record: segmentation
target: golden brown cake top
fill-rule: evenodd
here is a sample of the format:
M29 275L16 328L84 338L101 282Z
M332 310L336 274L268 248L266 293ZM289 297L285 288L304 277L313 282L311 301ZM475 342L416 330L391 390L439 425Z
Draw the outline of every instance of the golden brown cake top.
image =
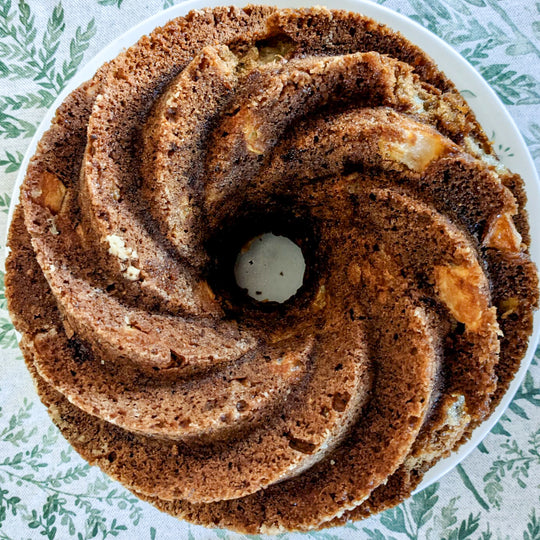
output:
M502 167L494 167L491 147L466 102L426 55L395 32L360 15L320 8L289 10L254 6L196 11L160 27L114 59L64 101L29 166L10 236L11 253L6 281L12 315L23 336L22 347L41 396L65 436L84 457L163 510L196 522L254 532L308 529L381 510L409 494L428 467L458 445L488 415L518 368L531 327L531 312L537 301L537 273L527 254L529 238L521 179ZM234 257L249 238L268 231L286 234L302 248L308 266L303 287L285 304L253 302L234 284Z

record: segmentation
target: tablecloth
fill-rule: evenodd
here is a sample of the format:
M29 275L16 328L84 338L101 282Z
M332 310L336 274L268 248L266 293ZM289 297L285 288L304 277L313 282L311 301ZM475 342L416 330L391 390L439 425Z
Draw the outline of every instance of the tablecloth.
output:
M139 500L94 467L89 467L65 442L37 398L18 349L16 335L7 313L4 292L4 272L0 272L0 539L70 538L167 539L240 539L242 535L190 525L163 514ZM464 462L436 483L398 507L370 519L334 529L314 533L281 535L277 538L404 540L421 539L540 540L540 367L537 356L510 407L486 439ZM169 0L0 0L0 238L4 237L13 184L27 146L47 108L81 66L109 42L141 20L175 3ZM540 2L526 0L379 0L380 4L403 13L443 38L479 70L508 108L519 127L538 166L540 162Z

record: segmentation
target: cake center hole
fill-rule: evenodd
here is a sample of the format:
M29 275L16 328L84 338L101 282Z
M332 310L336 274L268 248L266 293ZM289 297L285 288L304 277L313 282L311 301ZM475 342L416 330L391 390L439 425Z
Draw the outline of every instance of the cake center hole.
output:
M270 233L266 233L250 240L241 250L237 257L234 270L236 281L239 287L246 290L249 296L261 302L265 301L284 302L295 294L302 285L306 266L304 258L300 247L288 238Z

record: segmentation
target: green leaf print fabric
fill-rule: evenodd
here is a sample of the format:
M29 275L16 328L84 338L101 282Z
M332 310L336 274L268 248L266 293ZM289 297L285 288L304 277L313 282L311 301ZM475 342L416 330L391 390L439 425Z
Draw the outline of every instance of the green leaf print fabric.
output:
M17 338L7 312L4 291L4 271L0 276L0 539L106 539L238 539L247 537L225 531L208 529L183 523L154 509L81 460L59 434L37 398L17 347ZM281 535L277 538L400 540L428 539L433 540L540 540L540 368L538 354L508 410L486 439L453 471L400 506L364 521L315 533ZM174 0L0 0L0 238L4 239L13 186L29 142L48 108L78 70L110 41L144 19L174 4ZM380 4L404 14L444 39L474 66L500 97L519 127L538 167L540 160L540 3L532 0L379 0ZM495 144L498 153L512 155L512 149Z

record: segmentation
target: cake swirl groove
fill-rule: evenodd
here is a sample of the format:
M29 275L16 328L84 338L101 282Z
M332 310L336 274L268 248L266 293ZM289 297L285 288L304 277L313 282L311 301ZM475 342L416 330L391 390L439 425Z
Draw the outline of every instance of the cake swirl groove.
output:
M525 349L538 293L536 270L528 255L529 236L522 179L497 163L486 137L460 94L423 52L386 28L356 14L320 9L286 10L255 6L196 11L153 32L103 67L63 103L30 164L11 231L6 288L14 321L23 335L21 346L41 397L66 438L88 460L161 509L193 521L251 532L306 530L364 516L398 502L416 486L427 468L462 442L489 415L517 369ZM257 304L234 287L231 258L248 239L267 230L286 233L303 248L309 268L302 290L283 305ZM30 289L39 302L25 302L23 292Z

